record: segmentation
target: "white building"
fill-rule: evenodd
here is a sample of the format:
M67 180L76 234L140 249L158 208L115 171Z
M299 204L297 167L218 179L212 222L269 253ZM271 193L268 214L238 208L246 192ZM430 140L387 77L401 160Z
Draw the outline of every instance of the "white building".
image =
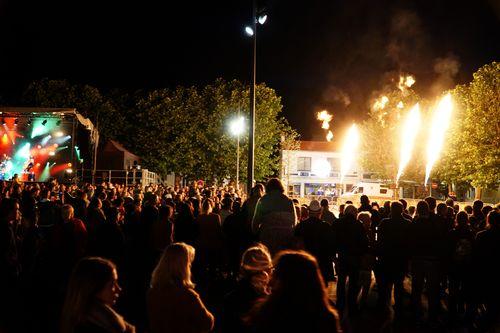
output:
M371 174L364 174L358 164L354 162L350 170L345 177L343 187L340 183L341 154L335 142L315 141L300 141L300 150L282 150L282 156L281 179L288 190L289 195L304 197L308 195L319 195L323 196L336 195L349 190L360 181L371 178Z

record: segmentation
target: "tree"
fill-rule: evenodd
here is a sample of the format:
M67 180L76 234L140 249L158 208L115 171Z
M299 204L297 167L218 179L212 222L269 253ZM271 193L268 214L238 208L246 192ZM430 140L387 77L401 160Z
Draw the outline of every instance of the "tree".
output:
M23 104L31 106L44 107L71 108L75 108L84 116L90 119L98 128L103 142L107 139L116 137L123 129L125 121L125 116L116 109L108 98L102 94L97 88L87 85L79 85L73 84L65 80L55 80L44 79L31 82L23 94Z
M466 85L459 85L452 91L455 107L453 121L450 130L450 138L444 148L443 157L438 170L441 177L449 181L470 183L473 187L497 189L500 183L500 107L500 63L494 62L480 68L473 76L473 81Z
M400 143L399 139L401 131L402 119L406 114L420 99L412 90L395 90L380 97L372 107L369 113L369 117L361 124L360 129L361 134L360 155L361 165L364 170L375 173L376 178L390 180L395 180L398 170L399 165ZM414 158L411 163L407 166L403 175L403 179L412 180L421 180L423 176L420 176L423 166L422 159ZM417 138L416 142L418 145L422 142L421 138ZM413 156L416 156L415 151L419 150L419 147L414 147L414 152Z
M248 87L237 81L227 81L219 79L212 84L200 88L196 87L156 90L137 101L133 122L144 126L137 127L127 143L139 155L143 158L145 163L161 173L174 172L190 178L201 178L212 181L234 177L236 166L236 148L237 140L229 134L228 123L239 113L248 120L248 108L249 92ZM280 142L282 135L292 141L297 139L297 134L280 115L282 107L280 99L272 89L260 83L257 88L256 98L257 106L256 118L255 157L255 179L260 180L267 176L275 174L279 167L279 154ZM240 178L243 182L246 178L248 141L247 133L240 137Z

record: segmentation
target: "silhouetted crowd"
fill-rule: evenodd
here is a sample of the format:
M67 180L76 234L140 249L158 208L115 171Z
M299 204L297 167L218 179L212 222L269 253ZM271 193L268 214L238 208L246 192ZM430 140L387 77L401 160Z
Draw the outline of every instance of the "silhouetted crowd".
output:
M287 196L280 181L274 178L265 185L257 184L246 199L231 187L168 187L152 185L145 188L106 183L100 184L64 185L56 182L38 183L0 182L0 332L120 333L127 332L336 332L353 330L348 324L370 310L396 319L409 313L415 327L424 326L442 331L447 327L459 327L472 332L489 332L500 328L500 264L500 205L488 206L478 200L462 209L451 199L439 204L431 196L410 207L405 200L387 201L381 206L362 195L359 205L348 202L339 206L338 216L330 210L331 204L327 199L313 200L305 206ZM375 303L370 300L372 294L377 294Z

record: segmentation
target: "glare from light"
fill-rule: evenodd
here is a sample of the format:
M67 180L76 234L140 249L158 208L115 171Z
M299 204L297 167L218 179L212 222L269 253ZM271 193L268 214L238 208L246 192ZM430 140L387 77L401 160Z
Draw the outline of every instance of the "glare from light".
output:
M451 97L449 93L442 98L433 114L433 117L429 133L429 137L427 147L427 159L425 180L424 184L427 184L430 174L435 163L438 159L444 142L446 132L449 126L450 122L453 105Z
M48 135L42 139L40 143L42 146L46 145L51 138L51 135L50 134Z
M66 172L69 174L70 174L74 171L70 168L69 168L65 170L67 171Z
M58 131L53 135L56 137L61 137L65 134L61 131Z
M47 154L50 156L54 156L55 154L55 152L53 151L51 151Z
M254 31L253 30L250 26L246 26L245 29L246 34L250 36L253 36L254 35Z
M331 166L329 162L325 159L316 159L318 160L313 160L312 171L315 175L319 177L324 178L329 176L331 170Z
M239 136L244 130L244 117L239 117L231 121L230 126L230 131L232 135Z
M262 25L266 22L267 18L267 15L265 14L258 17L258 23Z

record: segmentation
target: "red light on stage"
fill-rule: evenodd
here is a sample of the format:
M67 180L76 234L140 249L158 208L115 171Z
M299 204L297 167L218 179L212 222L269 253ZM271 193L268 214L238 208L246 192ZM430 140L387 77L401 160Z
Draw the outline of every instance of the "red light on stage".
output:
M8 144L9 140L9 139L6 133L4 133L2 137L2 144Z
M40 149L43 147L41 145L37 145L37 148Z
M36 167L39 167L40 165L40 163L36 163Z

